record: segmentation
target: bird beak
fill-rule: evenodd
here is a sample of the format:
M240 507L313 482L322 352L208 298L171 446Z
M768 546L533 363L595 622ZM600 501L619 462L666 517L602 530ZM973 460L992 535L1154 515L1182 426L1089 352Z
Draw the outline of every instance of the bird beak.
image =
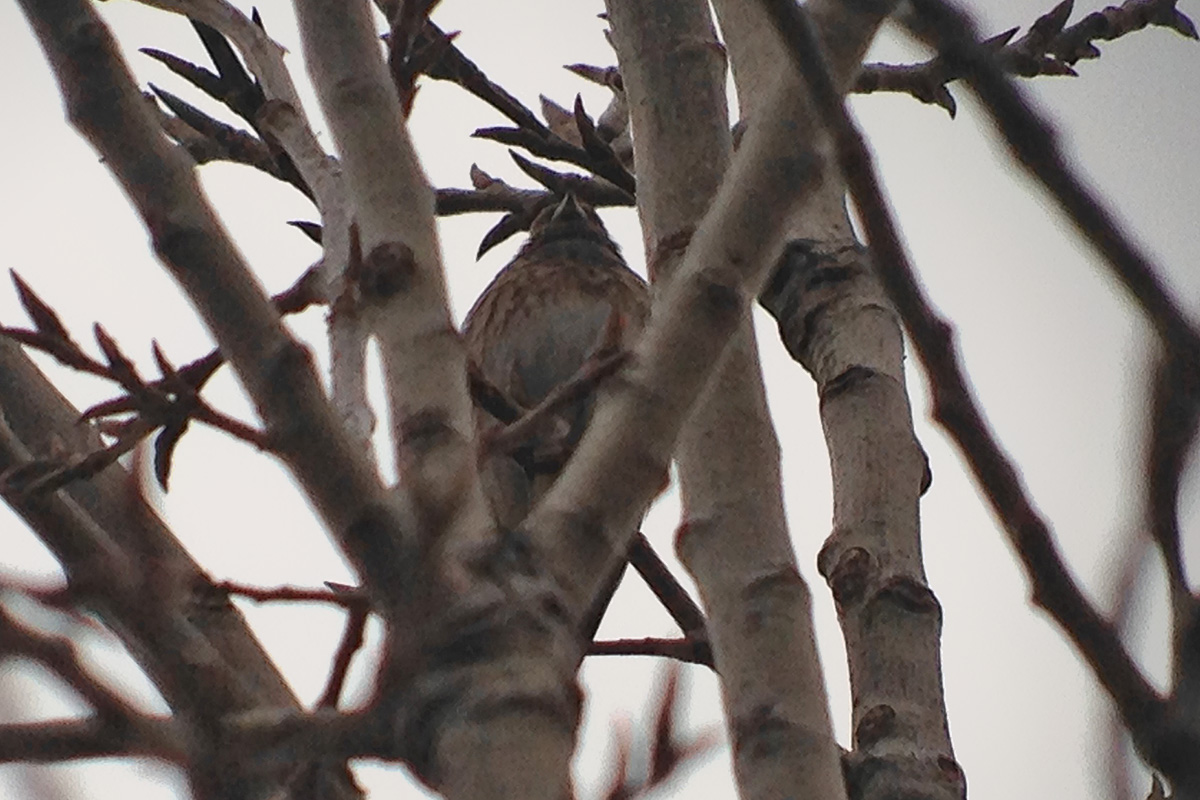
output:
M558 224L587 219L586 215L572 192L568 192L560 202L553 213L550 220L551 224L560 223Z

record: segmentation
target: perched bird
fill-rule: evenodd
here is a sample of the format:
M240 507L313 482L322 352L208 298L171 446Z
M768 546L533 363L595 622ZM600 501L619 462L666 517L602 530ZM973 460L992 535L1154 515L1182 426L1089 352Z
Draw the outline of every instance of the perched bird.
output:
M629 349L644 327L650 309L647 284L627 266L595 211L569 194L560 202L543 210L531 225L529 239L480 296L466 318L462 332L468 356L478 376L519 413L535 407L555 388L569 382L605 348ZM483 481L499 525L510 527L517 525L551 485L585 430L595 400L591 393L560 408L548 424L542 425L517 450L489 454L481 465ZM498 421L481 409L479 417L485 440Z

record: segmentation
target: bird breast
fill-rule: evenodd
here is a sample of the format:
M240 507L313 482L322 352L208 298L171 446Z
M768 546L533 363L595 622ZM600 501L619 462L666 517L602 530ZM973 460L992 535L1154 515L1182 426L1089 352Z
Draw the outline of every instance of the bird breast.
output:
M514 401L527 408L537 404L557 386L570 380L603 343L610 316L615 314L622 348L631 346L644 325L648 308L647 289L639 277L622 264L601 263L584 266L555 259L538 258L515 262L497 277L468 317L465 333L469 354L486 379Z

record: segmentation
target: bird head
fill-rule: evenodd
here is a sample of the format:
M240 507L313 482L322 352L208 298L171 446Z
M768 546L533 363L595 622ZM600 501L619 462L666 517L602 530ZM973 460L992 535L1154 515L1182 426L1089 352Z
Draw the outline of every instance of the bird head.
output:
M604 246L619 254L619 248L609 235L599 216L591 205L577 199L573 193L568 192L557 204L548 206L539 213L531 225L529 240L521 250L552 244L559 241L570 240L590 242Z

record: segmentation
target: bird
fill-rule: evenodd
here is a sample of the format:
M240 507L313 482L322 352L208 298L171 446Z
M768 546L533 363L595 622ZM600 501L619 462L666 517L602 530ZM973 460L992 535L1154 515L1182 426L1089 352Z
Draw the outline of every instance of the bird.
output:
M595 210L568 192L556 203L547 206L533 219L527 241L482 293L464 319L462 334L469 363L481 385L498 394L510 417L532 410L556 388L568 383L607 349L630 350L649 318L650 298L646 282L629 268ZM585 430L596 400L593 391L559 408L548 423L539 426L521 446L509 452L485 452L479 469L498 525L513 529L550 488ZM503 413L479 409L476 416L482 439L512 418L502 419Z

